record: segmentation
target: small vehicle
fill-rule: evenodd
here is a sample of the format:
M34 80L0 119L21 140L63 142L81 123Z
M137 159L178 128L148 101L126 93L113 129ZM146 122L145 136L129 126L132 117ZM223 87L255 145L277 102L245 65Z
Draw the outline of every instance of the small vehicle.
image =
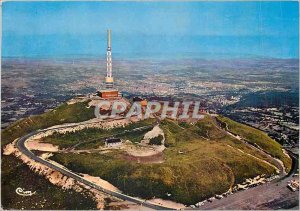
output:
M290 184L287 185L287 186L291 191L295 192L296 190L297 189Z
M198 203L194 205L198 208L203 205L204 205L204 202L198 202Z
M211 203L211 202L216 198L212 197L208 199L206 200Z

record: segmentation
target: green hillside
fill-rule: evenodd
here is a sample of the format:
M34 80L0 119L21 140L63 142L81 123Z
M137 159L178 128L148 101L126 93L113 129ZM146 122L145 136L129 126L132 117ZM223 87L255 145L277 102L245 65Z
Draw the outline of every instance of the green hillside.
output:
M14 156L2 156L1 193L1 202L2 208L7 209L19 210L23 209L28 210L40 210L44 209L49 210L85 210L90 209L94 210L97 209L95 201L90 196L87 191L80 193L73 190L64 190L60 187L54 185L42 176L36 174L25 164L21 162ZM23 188L27 191L36 191L36 194L28 197L17 195L15 191L19 187Z
M79 122L87 120L95 117L94 114L94 107L88 108L88 102L81 102L69 105L65 103L59 106L53 110L40 115L36 115L25 118L18 121L6 128L1 132L1 146L2 146L8 143L21 136L36 130L41 129L60 124L67 123Z
M69 191L64 190L50 183L47 179L32 172L26 164L24 164L18 159L13 156L8 156L2 155L1 164L1 203L4 209L87 209L96 209L96 203L85 194L81 194L71 190ZM3 146L17 138L35 130L49 127L54 125L73 122L79 122L90 119L94 117L94 108L87 108L89 102L83 102L70 105L65 103L53 110L40 115L32 116L18 121L1 131L1 146ZM26 200L21 196L16 195L15 190L18 187L22 187L28 190L35 190L38 194ZM75 201L78 203L73 203Z
M118 150L104 154L93 153L87 154L76 154L56 153L52 159L62 164L76 172L87 173L91 175L98 176L110 182L124 192L131 195L149 199L155 197L153 196L172 200L186 204L193 204L198 202L215 194L219 194L225 192L233 185L241 182L248 178L263 174L270 175L276 172L272 166L258 159L264 159L268 161L265 157L247 146L243 143L233 138L217 127L214 120L209 116L193 125L183 125L177 121L167 120L161 121L160 126L165 132L167 149L164 152L165 161L162 163L152 163L142 164L131 161L125 159L125 152ZM257 157L256 159L236 149L240 149L247 153ZM168 192L172 196L167 196Z
M113 128L108 130L99 128L86 128L79 131L72 132L68 132L64 134L55 133L51 136L46 137L41 139L42 142L49 143L59 146L60 149L71 147L77 144L82 143L75 148L77 149L90 149L97 148L105 143L101 140L106 137L112 136L124 139L129 139L134 142L139 142L143 137L146 132L152 129L152 127L143 129L140 131L131 131L132 129L146 126L150 126L154 124L156 120L154 119L148 119L132 123L123 127L119 127Z
M265 151L274 157L279 159L283 162L287 172L289 172L291 168L292 162L292 160L287 156L283 153L281 145L277 142L269 137L268 135L263 132L259 130L243 124L234 121L228 118L222 116L218 116L218 120L224 123L226 123L229 131L242 137L247 141L253 144L256 144Z
M242 182L247 178L263 174L270 175L275 173L275 168L267 163L263 162L263 160L275 165L273 160L242 142L234 138L218 127L214 118L207 116L194 124L184 123L166 119L159 123L164 132L166 149L163 153L164 163L139 163L126 159L126 153L120 150L115 150L106 154L92 153L81 154L65 153L56 153L52 159L75 171L101 177L116 186L125 193L135 196L149 199L154 197L172 200L186 204L193 204L213 195L225 192L235 184ZM17 159L11 156L4 156L2 163L2 198L6 200L5 208L20 208L13 204L24 203L23 199L14 196L14 190L9 188L20 184L25 187L32 188L27 179L32 181L37 179L39 184L37 191L45 192L44 188L49 186L48 193L56 197L43 196L57 209L80 209L88 207L94 210L95 204L91 201L85 201L86 196L63 190L50 184L47 180L41 177L37 178L28 168ZM18 121L2 131L2 147L16 138L35 130L59 124L84 121L94 117L94 108L87 108L87 102L69 105L64 104L55 109L44 114L23 119ZM87 141L76 149L94 149L100 146L98 140L108 135L112 135L143 126L154 124L156 120L150 119L128 125L124 128L115 128L111 130L91 129L86 129L72 133L57 134L47 137L42 141L58 145L62 148L73 146L83 140ZM288 171L291 161L281 152L281 146L260 131L233 121L227 118L219 117L218 121L227 122L229 130L244 137L248 141L256 144L269 153L283 161ZM131 140L133 142L139 142L143 136L149 129L129 133L119 134L118 137ZM40 197L24 204L26 209L37 208L34 204L40 202ZM71 196L75 197L79 205L69 205L64 199ZM12 176L23 174L23 177Z

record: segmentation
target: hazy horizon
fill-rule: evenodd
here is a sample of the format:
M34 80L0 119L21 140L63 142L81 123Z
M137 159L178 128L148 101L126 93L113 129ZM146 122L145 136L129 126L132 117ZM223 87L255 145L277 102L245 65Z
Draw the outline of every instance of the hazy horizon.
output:
M299 58L299 23L298 19L299 13L298 2L293 2L147 2L2 2L2 8L3 12L2 57L55 57L60 58L71 55L75 58L82 55L87 55L93 57L104 57L106 52L106 32L108 28L112 29L112 43L113 59L121 54L123 58L140 56L150 58L157 57L162 59L166 57L213 58L250 58L255 57L278 58Z

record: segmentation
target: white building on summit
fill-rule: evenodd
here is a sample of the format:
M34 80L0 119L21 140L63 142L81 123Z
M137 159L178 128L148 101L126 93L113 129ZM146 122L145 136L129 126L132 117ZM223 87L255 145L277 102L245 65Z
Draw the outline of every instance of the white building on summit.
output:
M105 140L105 146L108 147L117 147L122 145L122 143L121 139L117 138L108 138L106 139Z

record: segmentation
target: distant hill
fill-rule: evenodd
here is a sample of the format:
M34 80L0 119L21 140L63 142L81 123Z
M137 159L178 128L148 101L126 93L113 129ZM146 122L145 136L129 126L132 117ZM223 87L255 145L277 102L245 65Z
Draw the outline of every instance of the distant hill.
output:
M299 106L299 91L295 91L291 92L292 91L284 92L280 92L276 91L276 92L269 91L267 92L256 92L245 95L241 101L233 105L229 106L230 107L240 108L249 107L265 108L269 108L273 106L275 107L288 105L289 106Z

